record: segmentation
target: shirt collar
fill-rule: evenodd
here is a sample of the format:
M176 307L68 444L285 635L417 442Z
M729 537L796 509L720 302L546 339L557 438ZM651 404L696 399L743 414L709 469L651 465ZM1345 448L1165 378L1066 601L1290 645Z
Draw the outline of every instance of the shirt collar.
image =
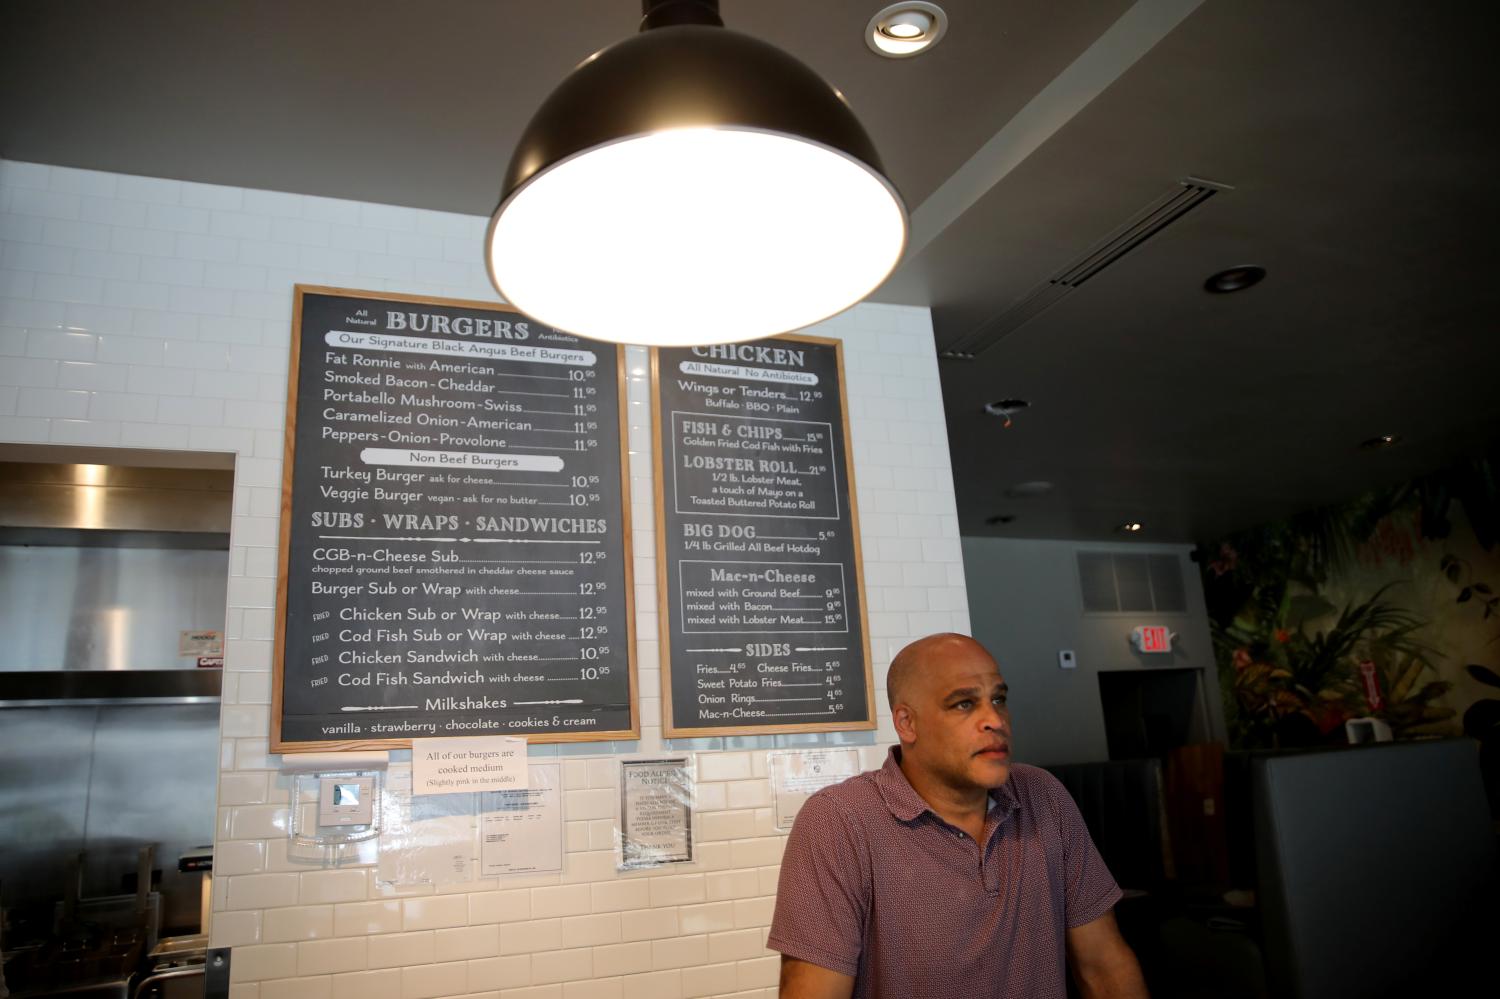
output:
M912 787L900 768L900 746L892 746L882 767L876 774L876 784L884 802L894 817L903 822L913 821L925 813L935 814L928 803ZM1012 786L1011 780L1007 779L1005 783L989 792L992 810L998 806L1009 812L1019 808L1019 801Z

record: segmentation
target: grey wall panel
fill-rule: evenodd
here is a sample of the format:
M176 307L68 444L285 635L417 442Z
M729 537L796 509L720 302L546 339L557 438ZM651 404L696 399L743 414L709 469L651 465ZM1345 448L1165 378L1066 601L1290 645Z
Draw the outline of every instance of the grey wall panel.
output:
M1016 759L1046 765L1098 761L1108 759L1106 728L1097 675L1103 671L1173 668L1193 668L1201 680L1200 719L1193 719L1193 738L1223 738L1222 708L1209 624L1200 583L1186 557L1191 546L964 537L962 547L973 634L995 654L1010 685ZM1182 612L1150 611L1091 613L1086 610L1080 570L1095 555L1112 557L1099 563L1108 575L1094 580L1104 597L1114 598L1112 556L1170 556L1180 561L1186 609ZM1146 655L1135 651L1128 642L1132 627L1147 624L1165 625L1177 635L1171 655ZM1075 651L1076 669L1059 669L1058 651Z

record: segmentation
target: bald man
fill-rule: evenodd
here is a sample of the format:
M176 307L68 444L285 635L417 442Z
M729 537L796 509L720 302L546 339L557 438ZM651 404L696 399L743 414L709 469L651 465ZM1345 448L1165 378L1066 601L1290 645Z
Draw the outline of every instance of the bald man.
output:
M886 684L899 743L882 768L820 791L802 807L787 843L768 946L782 954L780 999L1033 999L1065 997L1069 963L1084 997L1145 997L1146 989L1135 957L1118 932L1112 910L1121 893L1102 861L1069 794L1049 772L1011 762L1011 728L1006 683L994 658L972 637L944 633L915 641L894 657Z

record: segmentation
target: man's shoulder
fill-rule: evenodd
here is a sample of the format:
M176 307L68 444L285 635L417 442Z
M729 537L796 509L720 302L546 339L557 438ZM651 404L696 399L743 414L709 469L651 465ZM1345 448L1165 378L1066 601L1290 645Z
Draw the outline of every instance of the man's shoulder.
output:
M798 813L796 823L806 828L814 826L826 827L831 824L859 835L870 818L888 812L878 787L877 778L879 771L868 771L815 791L803 804Z
M1012 765L1009 778L1009 783L1018 801L1023 807L1028 804L1044 804L1053 805L1065 798L1071 800L1068 790L1055 775L1041 767L1018 763Z
M835 784L829 785L815 792L806 803L811 805L815 800L820 806L846 811L858 812L873 803L881 802L877 779L880 771L874 770L860 773Z
M1024 790L1030 793L1053 793L1058 790L1065 790L1058 778L1049 771L1039 766L1016 763L1010 767L1010 779L1018 790Z

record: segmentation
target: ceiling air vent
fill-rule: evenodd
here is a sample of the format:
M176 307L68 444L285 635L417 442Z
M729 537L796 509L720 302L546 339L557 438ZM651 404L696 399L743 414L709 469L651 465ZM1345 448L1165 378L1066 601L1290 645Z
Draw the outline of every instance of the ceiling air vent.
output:
M1199 206L1220 191L1233 189L1227 186L1195 178L1187 178L1139 211L1130 219L1047 280L1032 289L1017 302L951 343L939 355L946 359L971 360L1070 294L1096 275Z
M1186 591L1179 557L1174 554L1142 554L1080 551L1076 554L1084 613L1112 613L1131 612L1184 613L1186 609Z

